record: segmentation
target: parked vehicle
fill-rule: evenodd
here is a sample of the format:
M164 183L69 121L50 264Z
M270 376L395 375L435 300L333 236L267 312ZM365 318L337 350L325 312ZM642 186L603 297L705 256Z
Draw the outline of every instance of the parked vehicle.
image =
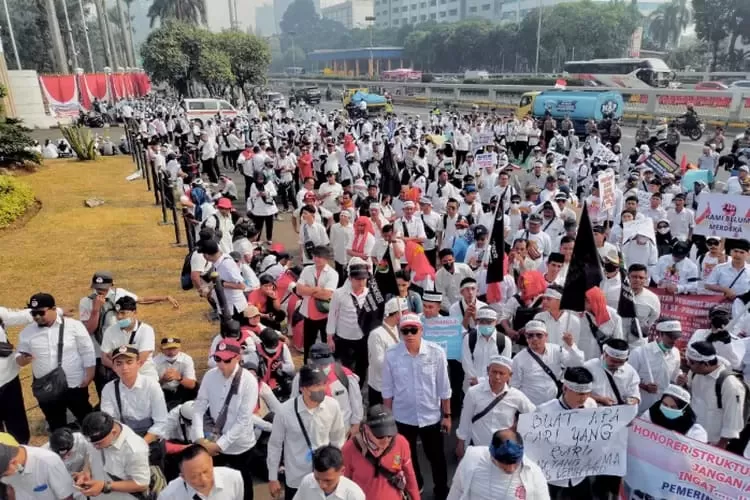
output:
M185 112L186 116L189 121L198 121L202 124L204 120L210 119L217 115L233 118L239 115L239 112L226 100L210 98L194 98L190 99L184 99L181 105Z
M292 96L298 101L302 101L308 104L319 104L321 100L321 94L320 89L316 86L310 86L308 87L296 88L292 90Z
M718 81L703 81L695 85L694 89L701 91L716 91L725 90L729 88L726 84Z
M527 92L522 96L516 113L518 117L523 117L530 113L535 119L543 119L547 112L559 122L567 116L573 121L577 135L585 135L585 126L587 121L593 119L598 122L607 117L622 118L624 110L624 103L622 95L618 92L608 91L583 91L561 90L551 90L540 92Z

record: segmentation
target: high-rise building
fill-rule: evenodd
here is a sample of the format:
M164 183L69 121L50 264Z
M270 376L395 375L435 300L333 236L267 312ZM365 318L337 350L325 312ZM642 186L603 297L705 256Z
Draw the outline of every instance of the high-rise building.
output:
M255 9L255 33L260 36L269 36L277 34L279 32L275 14L275 10L274 5L269 3L258 6Z
M254 0L211 0L210 7L206 9L208 23L208 27L211 31L218 32L227 29L236 28L244 32L252 31L255 26L255 13Z
M321 8L321 17L340 22L348 29L359 28L368 28L368 23L366 18L374 15L373 0L345 0L345 1Z

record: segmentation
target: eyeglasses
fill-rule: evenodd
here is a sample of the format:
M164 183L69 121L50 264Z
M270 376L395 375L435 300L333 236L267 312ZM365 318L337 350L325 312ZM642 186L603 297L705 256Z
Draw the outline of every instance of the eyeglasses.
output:
M542 338L546 335L543 333L526 333L525 335L527 339Z
M707 246L719 246L720 244L719 242L715 241L707 241Z
M419 332L419 328L417 327L405 327L400 330L402 335L415 335Z
M47 310L48 309L43 309L45 310L31 310L30 313L32 317L40 316L44 316L46 314Z
M216 355L214 355L213 358L216 363L223 363L228 364L235 358L226 359L226 360Z

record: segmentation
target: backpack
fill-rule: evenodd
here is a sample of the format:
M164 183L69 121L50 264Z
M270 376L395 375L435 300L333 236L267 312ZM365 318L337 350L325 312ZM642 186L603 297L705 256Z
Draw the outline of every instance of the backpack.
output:
M468 345L471 353L472 361L474 361L474 353L475 349L478 339L478 335L477 330L473 329L468 332ZM496 331L496 345L498 350L498 354L502 354L504 352L506 345L505 341L506 337L502 332Z
M190 200L194 203L195 207L195 211L194 215L197 220L202 220L202 210L201 205L206 201L208 197L206 191L203 187L199 186L192 186L190 193Z
M745 428L750 420L750 389L747 384L743 379L741 375L725 368L718 376L715 383L715 393L717 401L717 408L721 410L723 405L722 400L722 386L727 377L733 376L737 378L741 383L743 387L745 395L742 417Z
M514 330L520 330L540 312L542 311L541 303L542 299L538 298L528 307L523 306L520 295L516 294L515 297L519 305L513 317L512 326Z
M185 257L183 265L180 276L180 281L182 289L186 291L193 289L193 283L191 277L191 260L195 250L189 252Z

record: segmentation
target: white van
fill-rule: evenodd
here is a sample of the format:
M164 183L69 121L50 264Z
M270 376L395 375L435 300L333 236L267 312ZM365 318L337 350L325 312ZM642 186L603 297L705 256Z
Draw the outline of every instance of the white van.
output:
M489 80L489 72L482 70L466 70L464 76L464 80Z
M238 116L239 112L226 100L209 98L195 98L191 99L184 99L182 103L187 119L191 121L200 119L201 123L205 120L214 118L218 113L223 117L228 117L232 118Z
M271 91L267 91L262 94L262 99L268 104L278 108L286 108L287 104L286 100L282 94L278 92Z

